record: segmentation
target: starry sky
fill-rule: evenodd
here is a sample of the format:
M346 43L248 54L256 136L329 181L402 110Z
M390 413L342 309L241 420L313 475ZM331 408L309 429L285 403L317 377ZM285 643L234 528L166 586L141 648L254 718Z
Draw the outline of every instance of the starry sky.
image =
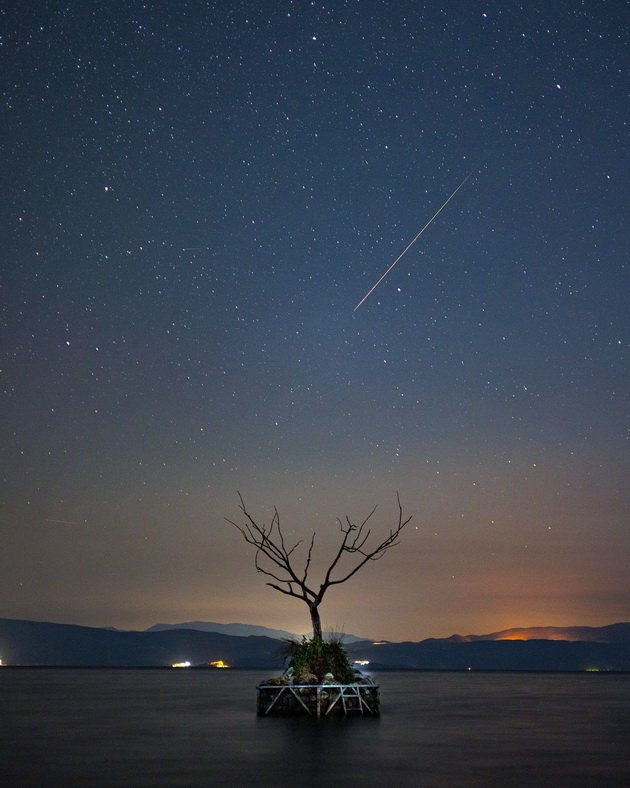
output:
M377 503L373 536L386 535L397 517L396 492L411 519L398 546L327 595L321 607L323 625L370 637L410 640L539 625L604 625L630 618L629 359L630 73L627 50L630 3L394 0L154 0L5 2L0 13L2 199L0 203L1 321L0 616L142 630L154 623L198 620L253 623L305 633L311 625L305 605L267 588L253 567L253 553L224 518L238 518L238 491L261 522L277 507L289 543L316 534L315 580L340 537L336 517L362 520ZM470 172L462 188L358 310L359 301Z

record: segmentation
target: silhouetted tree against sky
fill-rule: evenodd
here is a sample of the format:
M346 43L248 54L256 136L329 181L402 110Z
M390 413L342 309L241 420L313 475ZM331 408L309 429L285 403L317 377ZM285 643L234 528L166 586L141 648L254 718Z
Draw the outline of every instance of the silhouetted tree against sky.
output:
M392 547L399 543L399 536L412 517L404 518L399 496L397 494L398 520L396 527L390 530L389 535L372 548L368 546L372 530L365 527L376 510L376 505L360 525L354 525L347 515L343 521L337 518L340 527L341 541L319 587L313 586L309 579L316 533L312 534L303 567L300 571L295 566L294 552L303 540L298 541L288 548L282 532L278 510L274 506L274 512L270 525L259 525L246 509L242 496L239 491L240 507L245 519L242 525L225 518L239 530L246 542L255 548L255 564L257 571L271 578L266 584L284 594L303 600L309 608L314 639L323 639L319 607L328 588L346 582L370 561L378 560ZM355 560L350 567L342 559L347 556L353 556Z

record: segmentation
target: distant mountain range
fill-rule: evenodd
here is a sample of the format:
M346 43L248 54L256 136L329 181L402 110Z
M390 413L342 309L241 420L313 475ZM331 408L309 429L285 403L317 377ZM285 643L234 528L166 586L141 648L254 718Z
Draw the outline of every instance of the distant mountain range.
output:
M630 642L630 623L620 623L602 627L544 627L514 628L484 635L468 635L464 636L454 635L449 638L443 639L447 642L470 642L482 640L496 641L501 640L542 640L594 642L612 643L625 642Z
M350 644L346 650L356 660L367 660L373 669L384 668L391 669L500 670L531 671L535 670L566 671L602 670L607 671L630 671L630 623L621 623L599 628L580 627L572 628L540 628L512 629L480 636L454 636L442 639L429 639L419 642L392 643ZM540 637L543 631L548 637Z
M190 629L178 629L154 632L138 632L19 620L0 619L0 657L6 665L137 667L164 667L187 661L193 664L205 664L220 660L233 667L269 667L278 665L277 651L281 644L279 640L265 637L239 637Z
M158 625L142 632L9 619L0 619L0 658L9 665L53 666L164 667L183 662L202 666L221 661L232 667L278 669L282 666L278 651L281 644L278 638L250 634L238 635L200 629L201 625L225 627L244 632L261 629L286 635L282 631L237 624L225 625L191 621L190 625ZM448 638L399 643L358 640L346 644L351 659L369 662L369 669L481 670L566 671L601 670L630 671L630 623L619 623L604 627L540 628L511 629L485 635L452 636Z
M224 624L213 622L194 621L174 624L156 624L145 630L149 632L166 631L176 629L192 629L201 631L212 632L242 637L251 636L263 636L277 639L292 638L301 638L302 636L287 631L268 628L263 626L236 623ZM350 634L341 633L344 644L367 639ZM333 633L324 633L328 636Z

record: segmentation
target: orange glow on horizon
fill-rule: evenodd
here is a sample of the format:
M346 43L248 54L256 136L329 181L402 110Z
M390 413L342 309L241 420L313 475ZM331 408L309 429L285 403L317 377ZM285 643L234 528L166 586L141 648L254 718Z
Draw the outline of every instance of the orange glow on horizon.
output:
M566 634L554 632L537 632L534 634L524 631L512 631L508 634L504 634L499 637L493 638L495 640L524 641L538 639L572 642L579 639L579 638Z

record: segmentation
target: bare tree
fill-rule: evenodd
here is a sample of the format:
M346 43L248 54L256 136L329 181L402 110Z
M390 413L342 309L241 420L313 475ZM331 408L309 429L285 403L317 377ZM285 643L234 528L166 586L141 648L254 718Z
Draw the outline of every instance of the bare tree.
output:
M412 517L403 519L403 511L398 494L398 523L377 546L368 548L367 543L372 532L366 525L376 510L376 505L360 525L354 525L346 515L344 522L337 518L342 536L340 545L327 570L318 590L310 585L308 576L311 565L315 540L315 532L311 537L303 569L298 571L294 565L294 552L303 540L287 548L281 528L278 510L274 507L274 513L270 525L259 525L249 513L239 491L240 508L246 520L242 525L225 518L239 530L246 542L256 549L255 562L256 570L271 578L266 584L284 594L303 600L309 608L314 638L322 640L322 631L319 607L328 588L345 582L358 572L367 562L380 559L388 549L398 544L400 534ZM352 568L342 568L340 562L345 555L355 556Z

